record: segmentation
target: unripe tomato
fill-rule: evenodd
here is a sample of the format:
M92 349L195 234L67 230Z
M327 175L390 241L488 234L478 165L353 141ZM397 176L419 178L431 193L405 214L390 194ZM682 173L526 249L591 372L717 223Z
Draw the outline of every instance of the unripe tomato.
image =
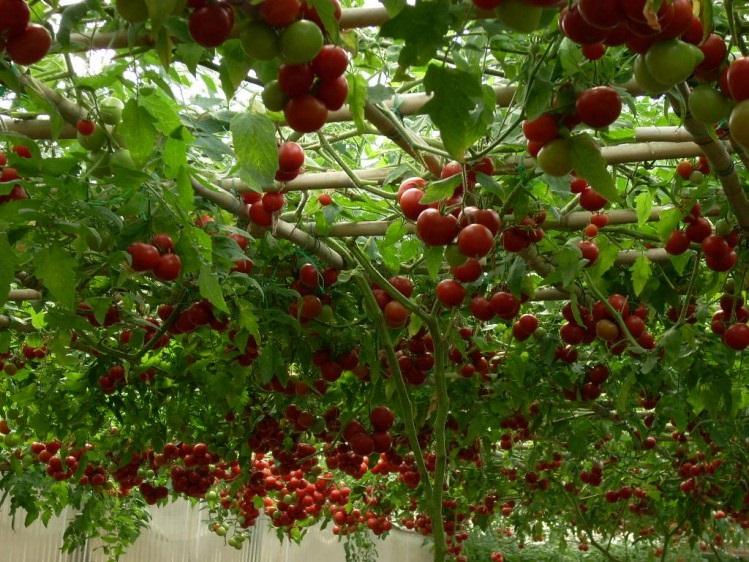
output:
M560 177L569 174L572 170L572 162L569 141L563 138L559 138L545 144L536 157L539 166L543 172L551 176Z
M279 46L281 57L289 64L297 65L312 61L320 52L324 43L323 33L315 23L308 20L298 20L287 27L283 30L279 38Z

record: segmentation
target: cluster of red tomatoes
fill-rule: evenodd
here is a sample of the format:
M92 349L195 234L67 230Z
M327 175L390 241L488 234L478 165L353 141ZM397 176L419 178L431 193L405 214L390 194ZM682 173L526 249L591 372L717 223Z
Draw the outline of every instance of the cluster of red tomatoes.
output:
M50 49L52 42L52 37L46 28L41 25L29 22L31 14L28 4L23 0L0 0L0 13L2 17L0 21L0 54L5 52L14 63L22 65L32 65L43 59Z
M244 50L252 59L269 61L280 58L277 79L267 83L261 97L270 111L283 111L287 124L296 131L304 133L317 131L326 123L328 112L342 108L348 94L348 83L344 74L348 64L348 54L340 47L326 42L329 38L326 27L316 9L298 0L266 0L258 6L258 20L252 22L242 34L241 39ZM334 18L340 21L341 9L338 0L331 0Z
M78 467L83 450L78 450L70 451L68 455L63 458L58 454L61 449L61 443L56 440L45 442L33 442L31 445L31 451L37 461L47 465L46 472L56 480L66 480L72 477Z
M263 227L270 227L273 223L273 219L283 208L286 201L283 190L263 193L251 191L245 192L241 194L243 202L248 205L248 216L253 224ZM279 182L287 182L293 180L301 173L305 160L305 154L303 148L296 142L284 142L279 145L278 152L278 167L275 178Z
M131 258L131 266L133 270L139 272L152 271L155 277L161 281L172 281L178 278L181 272L181 260L178 255L174 253L174 242L168 234L160 233L153 238L152 243L134 242L128 246L127 251Z
M743 296L726 294L720 298L720 309L713 314L711 325L713 333L720 335L725 343L728 347L737 351L742 351L749 346L749 312L745 306Z
M0 153L0 167L2 170L0 173L0 191L4 191L2 183L19 181L21 178L16 168L7 166L7 158L5 154ZM6 203L11 201L27 199L28 195L23 186L19 184L14 184L7 193L0 194L0 204ZM31 158L31 154L27 146L15 146L13 152L22 157Z
M646 321L648 317L648 309L642 305L631 311L625 296L615 294L608 297L607 301L597 301L591 309L579 305L574 309L572 303L567 303L561 311L566 322L560 327L560 336L563 342L571 346L591 343L597 338L604 342L611 353L622 354L630 343L626 334L619 325L617 316L620 317L629 335L642 349L654 349L656 341L646 327ZM557 358L566 362L575 362L577 355L573 350L562 347L557 350ZM571 392L576 395L576 389ZM592 400L597 396L587 398ZM591 387L591 391L597 390Z

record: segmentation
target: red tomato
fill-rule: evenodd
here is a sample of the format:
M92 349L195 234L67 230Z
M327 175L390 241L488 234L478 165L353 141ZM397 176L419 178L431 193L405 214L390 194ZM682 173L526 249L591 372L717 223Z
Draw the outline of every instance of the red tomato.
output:
M345 50L339 46L327 44L323 46L321 50L313 60L311 66L314 72L320 80L327 81L331 81L336 79L343 75L348 65L349 59Z
M177 279L181 272L181 260L177 254L172 253L168 253L161 256L158 263L154 268L154 274L156 278L162 281L171 281Z
M430 246L445 246L452 242L459 230L457 218L451 214L443 215L436 209L432 208L428 208L419 215L416 224L416 231L419 238L426 244Z
M458 234L457 243L459 250L463 255L474 258L480 258L489 254L494 246L494 234L485 226L481 224L470 224L460 230Z
M155 246L141 242L134 242L128 246L127 251L131 256L131 267L136 271L145 271L154 269L158 264L160 260L160 255L158 250Z
M296 171L303 166L305 159L304 149L297 142L284 142L279 147L279 168L281 171L290 173Z
M316 132L326 123L328 111L323 102L311 95L306 94L290 99L284 107L284 114L287 124L294 130L301 133Z
M446 308L453 308L461 305L465 299L466 293L465 289L460 282L450 279L446 279L439 282L436 287L435 292L437 298Z
M576 111L582 122L594 128L604 128L614 123L621 113L622 103L619 95L614 89L607 86L598 86L587 90L580 94L576 101Z
M300 13L301 7L299 0L264 0L259 7L259 13L261 18L269 25L275 27L286 27L297 20Z
M331 81L321 81L317 84L316 97L324 103L326 108L330 111L334 111L340 109L344 104L348 95L349 89L347 80L345 76L341 76Z
M555 139L559 136L558 124L555 117L550 114L543 114L536 119L529 121L527 120L523 122L522 127L523 132L526 138L530 141L541 143L542 145Z
M216 47L222 44L229 38L234 22L234 13L230 6L225 2L218 2L213 4L208 4L202 7L196 9L190 14L188 22L188 31L195 42L204 47L209 48Z

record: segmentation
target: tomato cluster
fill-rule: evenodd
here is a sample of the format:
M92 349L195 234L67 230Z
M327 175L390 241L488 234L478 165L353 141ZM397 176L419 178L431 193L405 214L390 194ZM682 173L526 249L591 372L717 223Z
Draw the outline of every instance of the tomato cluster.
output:
M7 158L4 154L0 152L0 205L11 201L28 199L28 194L22 185L15 183L7 190L7 184L21 180L21 178L16 168L7 166ZM16 153L25 157L31 157L27 147L16 147Z
M711 324L711 328L714 333L720 335L727 346L732 349L738 351L742 351L749 346L749 327L746 322L749 322L749 311L744 305L744 298L738 295L726 294L720 298L720 309L713 314Z
M127 251L131 258L130 264L133 270L139 272L152 271L157 279L164 281L172 281L178 278L181 272L181 260L178 255L174 253L174 244L170 236L166 234L159 234L151 244L143 242L133 242L128 246Z
M304 2L297 0L266 0L258 6L259 19L251 23L241 35L242 46L249 57L259 60L281 60L276 79L266 83L261 97L270 111L283 111L287 124L296 131L304 133L318 131L327 120L328 111L340 109L345 102L348 94L348 83L344 74L348 65L348 56L345 50L338 46L326 42L329 38L328 31L315 9ZM335 19L339 21L342 13L338 0L330 0L333 5Z
M0 13L3 17L0 21L0 55L5 51L13 63L27 66L37 63L47 55L52 43L52 38L49 32L44 26L30 22L31 13L28 4L23 0L0 0Z

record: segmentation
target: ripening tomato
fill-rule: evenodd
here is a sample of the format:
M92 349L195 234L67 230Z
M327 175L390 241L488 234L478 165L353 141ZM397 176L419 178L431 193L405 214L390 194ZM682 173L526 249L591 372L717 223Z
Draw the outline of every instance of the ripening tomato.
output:
M452 308L460 306L464 301L466 294L465 288L457 281L450 279L445 279L438 283L435 290L436 297L445 307Z
M532 120L527 120L523 122L522 127L523 133L529 141L537 142L543 145L559 137L559 131L556 119L552 114L544 114Z
M303 149L297 142L284 142L279 147L279 154L278 161L280 170L286 172L294 172L303 166L305 159L305 154Z
M171 281L176 279L180 276L182 266L180 257L176 254L172 253L168 253L162 255L153 270L156 278L162 281Z
M281 28L289 26L297 20L300 13L301 7L299 0L264 0L259 7L259 15L266 23L273 27Z
M284 107L284 114L287 124L294 130L301 133L308 133L317 131L324 125L327 119L328 111L324 103L314 96L307 94L291 98Z
M153 245L142 242L134 242L128 246L127 251L131 257L131 267L136 271L145 271L154 269L159 262L160 256L158 249Z
M480 258L489 254L494 246L494 234L487 227L482 224L474 223L476 224L470 224L462 228L458 234L457 241L458 248L463 255L473 258Z
M318 99L323 102L328 111L335 111L341 108L346 101L349 90L348 82L345 76L341 76L331 81L319 81L317 85L315 94Z
M44 58L48 52L52 44L52 37L45 27L37 24L29 24L24 31L16 35L9 37L6 44L6 52L13 62L17 64L26 66L34 64L38 62Z
M204 47L209 48L217 47L222 44L229 38L234 22L234 13L230 6L225 2L218 2L213 4L208 4L202 7L196 9L190 14L188 22L188 31L195 42Z
M578 115L582 122L594 128L604 128L614 123L621 113L622 105L621 99L618 93L613 88L606 86L598 86L587 90L581 93L576 100L576 110Z
M23 33L29 24L30 18L30 10L26 0L0 0L0 12L3 16L0 22L0 36L4 35L13 36Z
M338 46L329 44L324 46L312 61L311 66L314 72L320 80L327 81L331 81L336 79L343 75L348 65L349 59L345 50Z

